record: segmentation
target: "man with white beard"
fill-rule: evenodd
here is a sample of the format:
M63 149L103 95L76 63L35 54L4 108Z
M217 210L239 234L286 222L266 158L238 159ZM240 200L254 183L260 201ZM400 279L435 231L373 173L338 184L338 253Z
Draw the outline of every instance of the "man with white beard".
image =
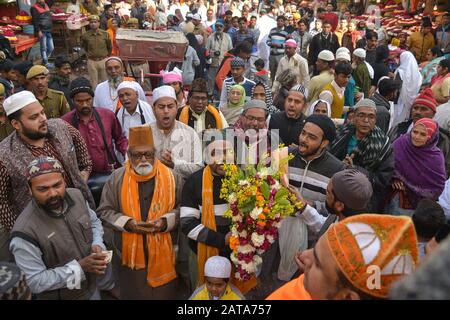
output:
M122 105L119 99L117 87L124 81L135 81L134 78L124 76L124 65L121 59L115 56L111 56L105 60L105 66L108 79L102 83L98 84L95 90L94 103L94 107L101 107L109 109L114 112L120 109ZM146 101L146 97L144 92L141 86L137 82L136 85L140 100Z
M122 260L119 264L118 277L121 293L121 299L176 299L178 294L176 285L175 254L175 248L172 242L171 231L176 230L179 219L178 203L183 179L157 159L152 130L149 125L130 128L129 139L128 160L123 167L115 170L105 185L103 190L101 202L97 212L100 218L106 225L114 230L114 240L115 255Z

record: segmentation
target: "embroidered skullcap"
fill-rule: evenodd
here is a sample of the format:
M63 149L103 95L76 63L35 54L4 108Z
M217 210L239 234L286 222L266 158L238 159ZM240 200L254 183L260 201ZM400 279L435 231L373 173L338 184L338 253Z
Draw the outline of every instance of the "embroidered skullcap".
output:
M363 48L358 48L353 51L353 54L357 57L364 59L366 58L366 50L362 49Z
M123 67L123 62L121 58L116 56L111 56L107 58L106 57L105 64L105 65L110 61L114 60L120 62L122 65Z
M372 108L376 110L376 105L374 101L370 99L364 98L366 99L361 99L354 107L355 112L358 108L363 107L368 107Z
M151 127L147 125L143 125L145 126L130 127L129 130L129 140L128 138L129 143L128 144L129 148L143 146L149 146L154 147L154 143L152 131Z
M285 47L295 47L296 49L297 45L297 44L295 40L293 39L289 39L285 41Z
M174 89L173 88L173 87L167 85L163 85L153 90L153 104L154 104L161 98L166 97L173 98L176 102L176 94Z
M253 109L256 108L265 110L266 112L268 111L267 106L265 102L260 100L251 100L246 103L245 104L243 110L245 111L249 109Z
M432 119L426 118L422 118L415 122L414 127L421 125L425 127L427 131L427 136L428 140L430 140L438 129L439 127L437 123Z
M328 245L340 271L354 287L374 297L381 298L386 298L391 285L405 275L413 273L418 262L417 238L412 219L406 216L396 216L376 214L362 214L349 217L337 223L331 225L325 235Z
M334 53L328 50L323 50L319 53L318 58L319 59L330 62L335 60Z
M245 62L242 58L238 57L236 57L232 59L231 64L231 68L235 68L244 67L245 69Z
M8 97L3 103L3 107L6 113L6 115L10 115L15 112L33 103L38 102L38 101L32 92L24 90L14 94Z
M426 88L428 89L423 90L419 95L413 102L413 106L418 105L427 107L430 109L435 113L436 113L437 106L438 104L434 97L432 90L430 88Z
M306 87L301 84L297 84L299 85L296 85L289 90L290 91L294 91L302 93L306 98L308 94L308 91Z
M93 98L94 96L94 91L92 90L92 86L90 82L87 78L83 77L79 77L75 79L70 83L70 97L73 98L77 93L84 92L89 93Z
M49 70L44 66L40 65L34 65L34 66L30 68L26 76L26 79L29 80L39 75L47 75L49 74Z
M60 162L56 159L52 157L45 156L41 156L31 161L26 170L26 176L28 181L36 177L44 174L53 173L63 173L64 170Z
M25 276L22 272L19 267L14 264L7 262L2 261L0 264L0 300L25 300L29 298L31 294L30 290L27 284Z
M336 173L332 176L331 181L333 186L333 193L335 194L339 201L343 202L346 207L355 210L367 210L368 205L373 194L372 184L364 174L358 170L354 169L346 169Z
M170 72L160 71L163 81L163 84L169 84L175 82L183 82L182 77L182 70L181 70L176 67L171 71Z
M138 92L138 88L137 87L138 83L134 81L122 81L117 88L117 92L118 92L122 89L131 89L137 92Z
M226 279L230 278L231 274L231 265L230 261L226 258L221 256L212 256L206 261L204 269L204 273L205 277L210 277L217 278Z

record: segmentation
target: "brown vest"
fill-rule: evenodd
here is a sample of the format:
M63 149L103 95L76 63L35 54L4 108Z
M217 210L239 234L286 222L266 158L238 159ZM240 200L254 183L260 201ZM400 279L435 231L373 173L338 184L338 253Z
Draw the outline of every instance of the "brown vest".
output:
M68 205L68 209L63 215L57 216L40 208L34 200L31 201L17 219L11 234L11 238L18 237L23 239L39 247L42 253L42 259L47 268L50 269L63 266L73 260L79 260L87 256L91 253L91 247L93 240L93 235L89 212L84 197L78 189L67 188L66 191L66 200ZM71 289L65 288L43 292L37 295L39 299L47 299L74 300L89 299L94 293L96 284L95 280L95 276L85 273L86 279L80 283L80 289Z
M17 132L10 135L0 143L0 161L6 169L11 180L11 190L14 190L8 196L11 209L16 216L19 215L31 199L25 174L26 169L31 161L35 159L30 150L24 145ZM80 174L75 150L72 138L67 128L66 121L59 119L48 119L48 128L50 139L59 153L62 164L64 169L69 176L74 185L70 186L79 189L92 208L96 207L87 185Z

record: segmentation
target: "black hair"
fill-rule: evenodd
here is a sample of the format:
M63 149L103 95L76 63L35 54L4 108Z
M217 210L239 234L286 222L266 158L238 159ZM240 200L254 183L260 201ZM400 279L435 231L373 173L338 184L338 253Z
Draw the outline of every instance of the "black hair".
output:
M417 206L412 217L416 232L418 237L424 238L424 240L428 241L437 234L440 228L444 225L446 221L444 212L441 206L435 201L431 199L426 198L419 201Z
M247 19L245 17L242 17L238 18L238 20L239 24L241 21L247 22Z
M378 35L375 31L371 30L369 30L367 31L365 36L366 40L371 40L372 38L376 38L378 41Z
M343 74L347 76L351 74L353 70L351 64L348 62L340 62L335 65L335 73L336 75L341 74Z
M450 232L450 224L448 221L443 225L441 227L436 234L435 237L436 242L439 243L446 239Z
M301 22L302 23L305 24L305 25L308 29L309 24L307 20L308 19L302 19L304 18L300 19L297 23L298 26Z
M248 54L252 53L252 45L250 42L243 40L245 41L240 42L236 47L234 51L236 55L237 54L241 52L250 53Z
M328 24L331 25L331 22L330 21L325 19L325 20L322 21L322 25Z
M108 4L104 5L104 10L105 12L111 8L112 8L112 5L111 4Z
M286 17L283 15L279 15L278 17L277 15L276 21L280 20L281 19L284 21L286 21Z
M384 45L381 45L376 48L376 61L378 62L382 62L386 60L389 56L389 50L388 46Z
M55 66L56 68L60 68L64 65L66 64L70 64L70 61L66 55L58 55L55 59Z
M390 79L384 79L379 82L378 86L378 90L381 96L386 97L393 92L400 89L400 84L398 81L388 78Z
M440 57L443 56L443 53L439 46L435 46L430 49L430 50L434 56Z
M11 72L9 71L13 70L14 65L12 61L8 59L5 59L0 61L0 72Z
M191 46L196 52L200 52L201 48L201 47L198 42L198 41L193 33L188 33L187 32L186 37L188 40L189 46Z
M317 15L321 13L324 13L326 10L324 8L320 7L317 9Z
M257 19L257 16L253 15L250 17L250 20L254 18L255 19Z
M18 110L11 114L7 116L9 121L12 122L12 120L21 121L19 120L22 113L22 109Z
M448 58L449 59L444 59L439 62L439 64L441 67L442 68L447 68L447 69L450 73L450 59Z
M225 15L233 15L233 12L231 10L227 10L225 13Z
M258 59L254 62L254 66L256 67L260 67L264 68L265 64L263 59L260 58Z

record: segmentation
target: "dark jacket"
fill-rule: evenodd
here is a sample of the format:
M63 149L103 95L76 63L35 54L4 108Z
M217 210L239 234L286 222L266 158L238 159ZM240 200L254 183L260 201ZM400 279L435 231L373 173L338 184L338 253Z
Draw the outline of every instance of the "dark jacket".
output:
M326 187L329 181L334 174L345 169L344 163L331 154L328 150L324 150L320 156L310 161L306 161L301 156L298 147L289 148L289 153L293 154L294 158L289 161L289 183L298 188L306 200L324 202L326 198Z
M35 6L38 6L43 7L38 4L36 4L30 8L30 13L32 17L32 20L34 28L34 32L37 33L40 31L43 32L51 32L52 30L53 23L52 22L52 14L50 10L49 10L45 12L41 13L37 10ZM54 1L55 0L47 0L46 3L49 8L53 5Z
M377 92L375 92L370 99L375 102L377 108L376 113L376 125L381 129L382 129L385 134L387 134L389 128L390 116L390 105L388 100L387 100Z
M339 42L337 37L334 33L330 33L330 35L325 39L323 36L322 32L313 37L310 44L310 48L308 58L309 65L315 65L319 54L323 50L329 50L335 54L337 49L340 47Z
M450 132L440 127L439 128L439 138L437 146L443 152L445 160L445 165L447 173L450 173ZM403 134L407 133L408 129L412 122L412 118L410 120L402 122L397 125L389 130L388 135L392 142L399 138Z
M286 112L279 112L271 115L269 126L269 130L275 129L279 129L279 135L281 139L287 147L293 144L298 145L299 143L299 136L303 128L306 117L302 112L301 115L298 119L292 119L287 117Z
M353 166L368 176L373 188L373 195L368 208L370 212L382 212L387 188L390 185L392 176L394 172L394 156L392 146L392 141L386 137L385 143L380 151L379 156L375 164L373 164L371 168L366 168L360 161L360 159L355 157L353 160ZM348 144L351 138L351 134L343 136L340 140L335 141L332 146L333 153L338 159L342 160L346 157Z
M49 82L48 86L51 90L52 89L63 92L70 106L71 110L75 109L74 108L74 106L72 100L70 96L70 82L66 85L62 85L58 79L57 77L53 77Z

